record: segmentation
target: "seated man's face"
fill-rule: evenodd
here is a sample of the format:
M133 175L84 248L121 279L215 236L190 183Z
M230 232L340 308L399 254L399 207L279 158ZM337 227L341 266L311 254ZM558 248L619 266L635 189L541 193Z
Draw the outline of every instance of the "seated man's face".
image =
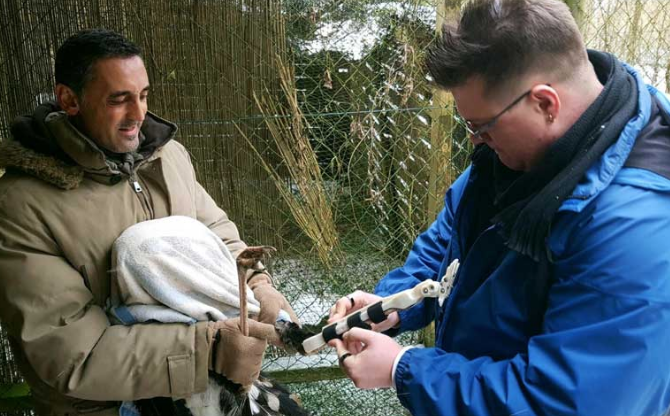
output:
M149 86L148 76L142 60L139 56L127 58L109 58L96 62L92 69L92 78L85 84L82 94L80 108L77 118L84 133L101 147L116 153L124 153L136 150L139 146L139 132L147 111L147 98Z

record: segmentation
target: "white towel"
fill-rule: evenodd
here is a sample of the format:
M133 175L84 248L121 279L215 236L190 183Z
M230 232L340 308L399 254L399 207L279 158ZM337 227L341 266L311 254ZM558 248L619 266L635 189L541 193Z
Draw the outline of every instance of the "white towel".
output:
M239 294L237 269L235 259L220 238L199 221L189 217L173 216L139 223L126 229L114 244L112 253L113 269L113 279L110 312L119 322L127 325L151 320L163 322L180 322L191 323L198 321L227 319L239 315ZM248 309L250 314L258 314L260 310L252 291L247 288Z

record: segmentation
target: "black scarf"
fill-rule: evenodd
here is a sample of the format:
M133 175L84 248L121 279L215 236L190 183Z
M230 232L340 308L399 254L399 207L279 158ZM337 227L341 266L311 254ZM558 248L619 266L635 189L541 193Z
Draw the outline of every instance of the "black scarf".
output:
M613 55L589 50L589 57L604 88L597 98L570 129L550 147L538 166L525 173L515 172L504 166L495 153L488 146L479 145L473 154L473 164L491 178L496 190L495 207L496 213L491 222L501 224L501 232L509 248L538 261L553 261L546 245L553 218L564 200L569 196L585 173L618 138L623 128L637 110L637 86L634 78Z

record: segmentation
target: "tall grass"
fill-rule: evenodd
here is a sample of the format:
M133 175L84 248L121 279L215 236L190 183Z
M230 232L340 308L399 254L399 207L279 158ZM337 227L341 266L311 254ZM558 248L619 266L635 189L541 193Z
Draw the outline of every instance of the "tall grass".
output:
M254 92L254 99L262 115L280 159L280 163L275 163L263 157L252 141L238 125L238 130L258 157L263 167L270 176L283 200L287 205L300 230L309 238L319 259L325 266L330 267L333 260L339 258L338 235L333 217L331 202L326 194L322 176L315 152L306 133L309 127L299 106L294 80L295 78L292 66L286 63L280 55L275 55L282 95L278 98L265 87L265 93L260 96Z

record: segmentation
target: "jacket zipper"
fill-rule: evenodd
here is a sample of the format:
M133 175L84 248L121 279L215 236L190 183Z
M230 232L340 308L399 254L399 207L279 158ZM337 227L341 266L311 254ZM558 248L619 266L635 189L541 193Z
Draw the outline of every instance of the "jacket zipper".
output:
M153 210L146 194L143 189L138 176L134 173L130 176L129 181L134 191L141 203L145 212L149 219L154 219L154 215Z

